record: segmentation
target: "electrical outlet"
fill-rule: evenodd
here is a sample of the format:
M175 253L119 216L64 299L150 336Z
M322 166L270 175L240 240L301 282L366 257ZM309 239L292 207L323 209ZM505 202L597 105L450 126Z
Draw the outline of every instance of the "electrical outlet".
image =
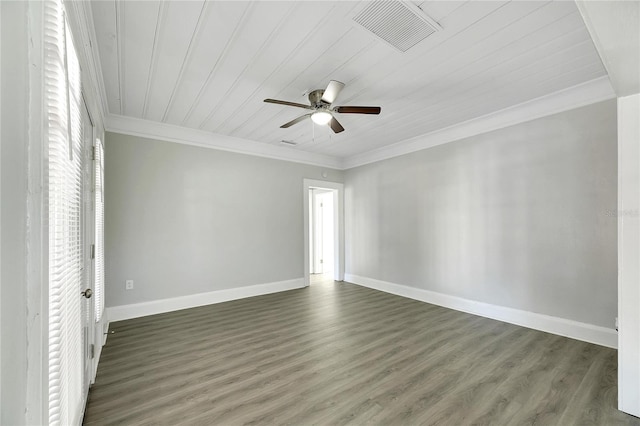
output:
M132 280L126 280L125 283L125 289L128 290L132 290L134 287L134 281Z

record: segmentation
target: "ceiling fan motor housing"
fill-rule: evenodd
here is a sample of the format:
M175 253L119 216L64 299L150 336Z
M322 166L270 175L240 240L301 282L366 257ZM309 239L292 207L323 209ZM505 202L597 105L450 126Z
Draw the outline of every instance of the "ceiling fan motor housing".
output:
M327 106L331 105L321 100L324 93L324 89L319 89L311 92L310 92L308 96L311 106L318 108L325 107L329 107Z

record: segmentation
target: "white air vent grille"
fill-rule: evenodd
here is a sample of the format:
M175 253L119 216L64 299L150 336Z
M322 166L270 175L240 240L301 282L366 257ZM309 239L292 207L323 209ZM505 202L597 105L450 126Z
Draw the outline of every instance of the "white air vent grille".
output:
M393 0L373 1L352 19L398 50L404 52L437 31L441 30L440 26L417 7L410 3Z

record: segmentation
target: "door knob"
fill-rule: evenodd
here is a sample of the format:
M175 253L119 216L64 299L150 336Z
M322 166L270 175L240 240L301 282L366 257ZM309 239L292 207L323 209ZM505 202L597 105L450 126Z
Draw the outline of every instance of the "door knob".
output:
M87 288L84 292L81 292L81 295L88 299L92 297L93 292L91 288Z

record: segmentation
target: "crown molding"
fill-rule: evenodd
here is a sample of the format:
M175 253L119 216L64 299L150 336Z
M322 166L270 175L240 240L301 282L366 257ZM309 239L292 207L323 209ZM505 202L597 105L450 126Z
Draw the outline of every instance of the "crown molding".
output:
M344 158L341 158L253 141L170 124L112 114L107 114L105 121L105 130L113 132L154 139L245 154L342 170L353 168L481 134L606 100L615 98L615 94L608 77L604 76L566 89L436 131L364 153Z
M344 158L340 166L344 170L411 153L428 148L496 130L602 101L615 98L616 96L608 77L604 76L581 84L498 111L439 130L367 152Z
M105 125L107 131L141 137L221 150L250 155L294 162L335 169L340 169L341 164L338 158L326 155L293 149L215 133L164 123L112 114L108 114Z

